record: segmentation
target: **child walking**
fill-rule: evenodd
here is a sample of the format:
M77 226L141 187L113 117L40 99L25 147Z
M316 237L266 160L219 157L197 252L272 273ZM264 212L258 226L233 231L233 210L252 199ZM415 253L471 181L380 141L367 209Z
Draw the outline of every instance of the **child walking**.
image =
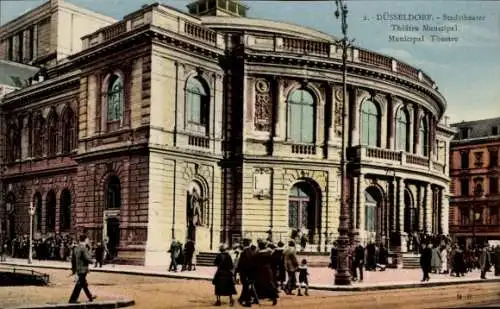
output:
M308 277L309 275L307 261L306 259L302 259L300 267L299 265L299 283L298 292L297 296L302 296L301 289L302 286L305 290L304 294L305 296L309 296L308 291Z

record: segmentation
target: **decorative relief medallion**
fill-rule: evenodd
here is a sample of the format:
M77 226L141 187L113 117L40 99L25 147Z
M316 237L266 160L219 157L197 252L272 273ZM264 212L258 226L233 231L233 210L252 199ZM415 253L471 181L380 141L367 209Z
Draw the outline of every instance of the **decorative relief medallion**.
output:
M271 194L271 190L273 170L270 168L258 168L254 169L253 176L253 195L260 199L265 198L270 198Z
M326 191L327 184L328 178L328 171L300 170L290 169L286 169L284 173L283 180L284 190L290 189L293 183L301 179L310 179L314 181L318 184L322 191Z
M265 79L257 79L255 83L256 96L255 97L255 110L254 121L255 129L258 131L270 132L271 128L272 121L272 117L273 97L271 91L270 82Z

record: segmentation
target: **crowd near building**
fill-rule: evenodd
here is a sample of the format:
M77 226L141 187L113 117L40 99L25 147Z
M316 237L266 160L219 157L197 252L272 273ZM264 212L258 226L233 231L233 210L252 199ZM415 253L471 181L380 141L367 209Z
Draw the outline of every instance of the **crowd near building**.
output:
M244 238L287 242L299 234L305 252L329 252L338 234L340 207L340 165L342 133L347 141L348 196L351 229L358 231L361 244L376 243L396 252L408 252L416 234L449 235L450 140L456 132L443 121L447 105L435 82L424 72L396 59L355 46L348 48L346 126L342 128L342 51L340 39L316 30L292 24L246 17L248 8L236 0L199 0L189 4L187 13L162 4L146 5L117 21L59 0L52 0L0 27L0 65L9 69L9 77L1 77L5 93L1 102L1 236L5 242L29 233L29 205L35 206L34 224L35 240L71 236L83 231L95 242L103 241L119 260L148 265L170 264L169 249L173 239L194 242L198 252L216 252L222 243L237 244Z

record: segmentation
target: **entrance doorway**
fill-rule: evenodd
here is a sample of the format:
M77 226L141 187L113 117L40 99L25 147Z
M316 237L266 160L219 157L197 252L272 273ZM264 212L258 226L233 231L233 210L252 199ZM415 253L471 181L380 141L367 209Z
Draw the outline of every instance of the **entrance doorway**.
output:
M318 221L317 196L314 189L311 184L305 181L296 183L290 190L288 207L289 211L288 220L290 228L299 231L303 229L307 229L309 233L308 237L309 239L309 243L314 243L314 235L317 234L319 228Z
M384 210L384 197L382 192L377 186L371 186L366 189L364 194L365 202L365 229L367 232L368 241L371 242L375 241L377 243L385 243L387 237L386 232L387 214Z
M115 217L110 217L106 219L106 234L108 241L107 246L109 253L109 258L112 259L116 257L117 255L120 238L120 233L119 218Z

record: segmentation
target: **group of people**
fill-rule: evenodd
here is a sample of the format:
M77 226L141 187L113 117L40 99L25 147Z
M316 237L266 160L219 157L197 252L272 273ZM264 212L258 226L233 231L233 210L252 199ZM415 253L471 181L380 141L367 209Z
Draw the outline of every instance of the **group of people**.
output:
M422 281L429 281L429 273L444 274L448 274L459 277L464 275L468 272L472 272L475 268L481 271L480 279L486 279L486 273L490 271L494 265L494 272L495 276L500 276L500 246L492 247L485 245L481 248L477 246L471 248L465 249L457 244L449 245L445 244L429 243L422 246L420 258L420 264L422 269L423 275Z
M71 247L75 245L76 242L68 235L63 236L59 235L54 235L43 238L33 240L33 256L31 257L41 260L58 260L63 261L67 260L70 256ZM14 258L28 258L29 252L29 237L25 235L23 236L17 236L10 240L4 242L1 249L3 254L8 254Z
M181 271L192 271L196 270L196 257L197 253L195 243L193 240L187 240L185 246L180 242L174 238L172 242L168 251L170 255L170 262L169 271L176 272L178 271L178 265L182 265Z
M252 245L252 239L243 239L241 246L237 246L231 254L227 245L222 245L214 263L218 267L212 282L215 286L216 305L221 306L221 296L228 296L230 305L234 304L233 295L237 294L235 286L236 282L242 283L242 290L238 302L245 307L250 307L254 304L258 304L263 300L270 300L274 306L278 303L280 287L287 295L291 295L298 288L297 296L308 295L308 279L309 275L307 262L304 258L299 264L295 241L289 241L287 248L281 240L277 245L269 241L258 240L256 245ZM297 285L297 273L299 281ZM301 293L304 288L304 294Z

